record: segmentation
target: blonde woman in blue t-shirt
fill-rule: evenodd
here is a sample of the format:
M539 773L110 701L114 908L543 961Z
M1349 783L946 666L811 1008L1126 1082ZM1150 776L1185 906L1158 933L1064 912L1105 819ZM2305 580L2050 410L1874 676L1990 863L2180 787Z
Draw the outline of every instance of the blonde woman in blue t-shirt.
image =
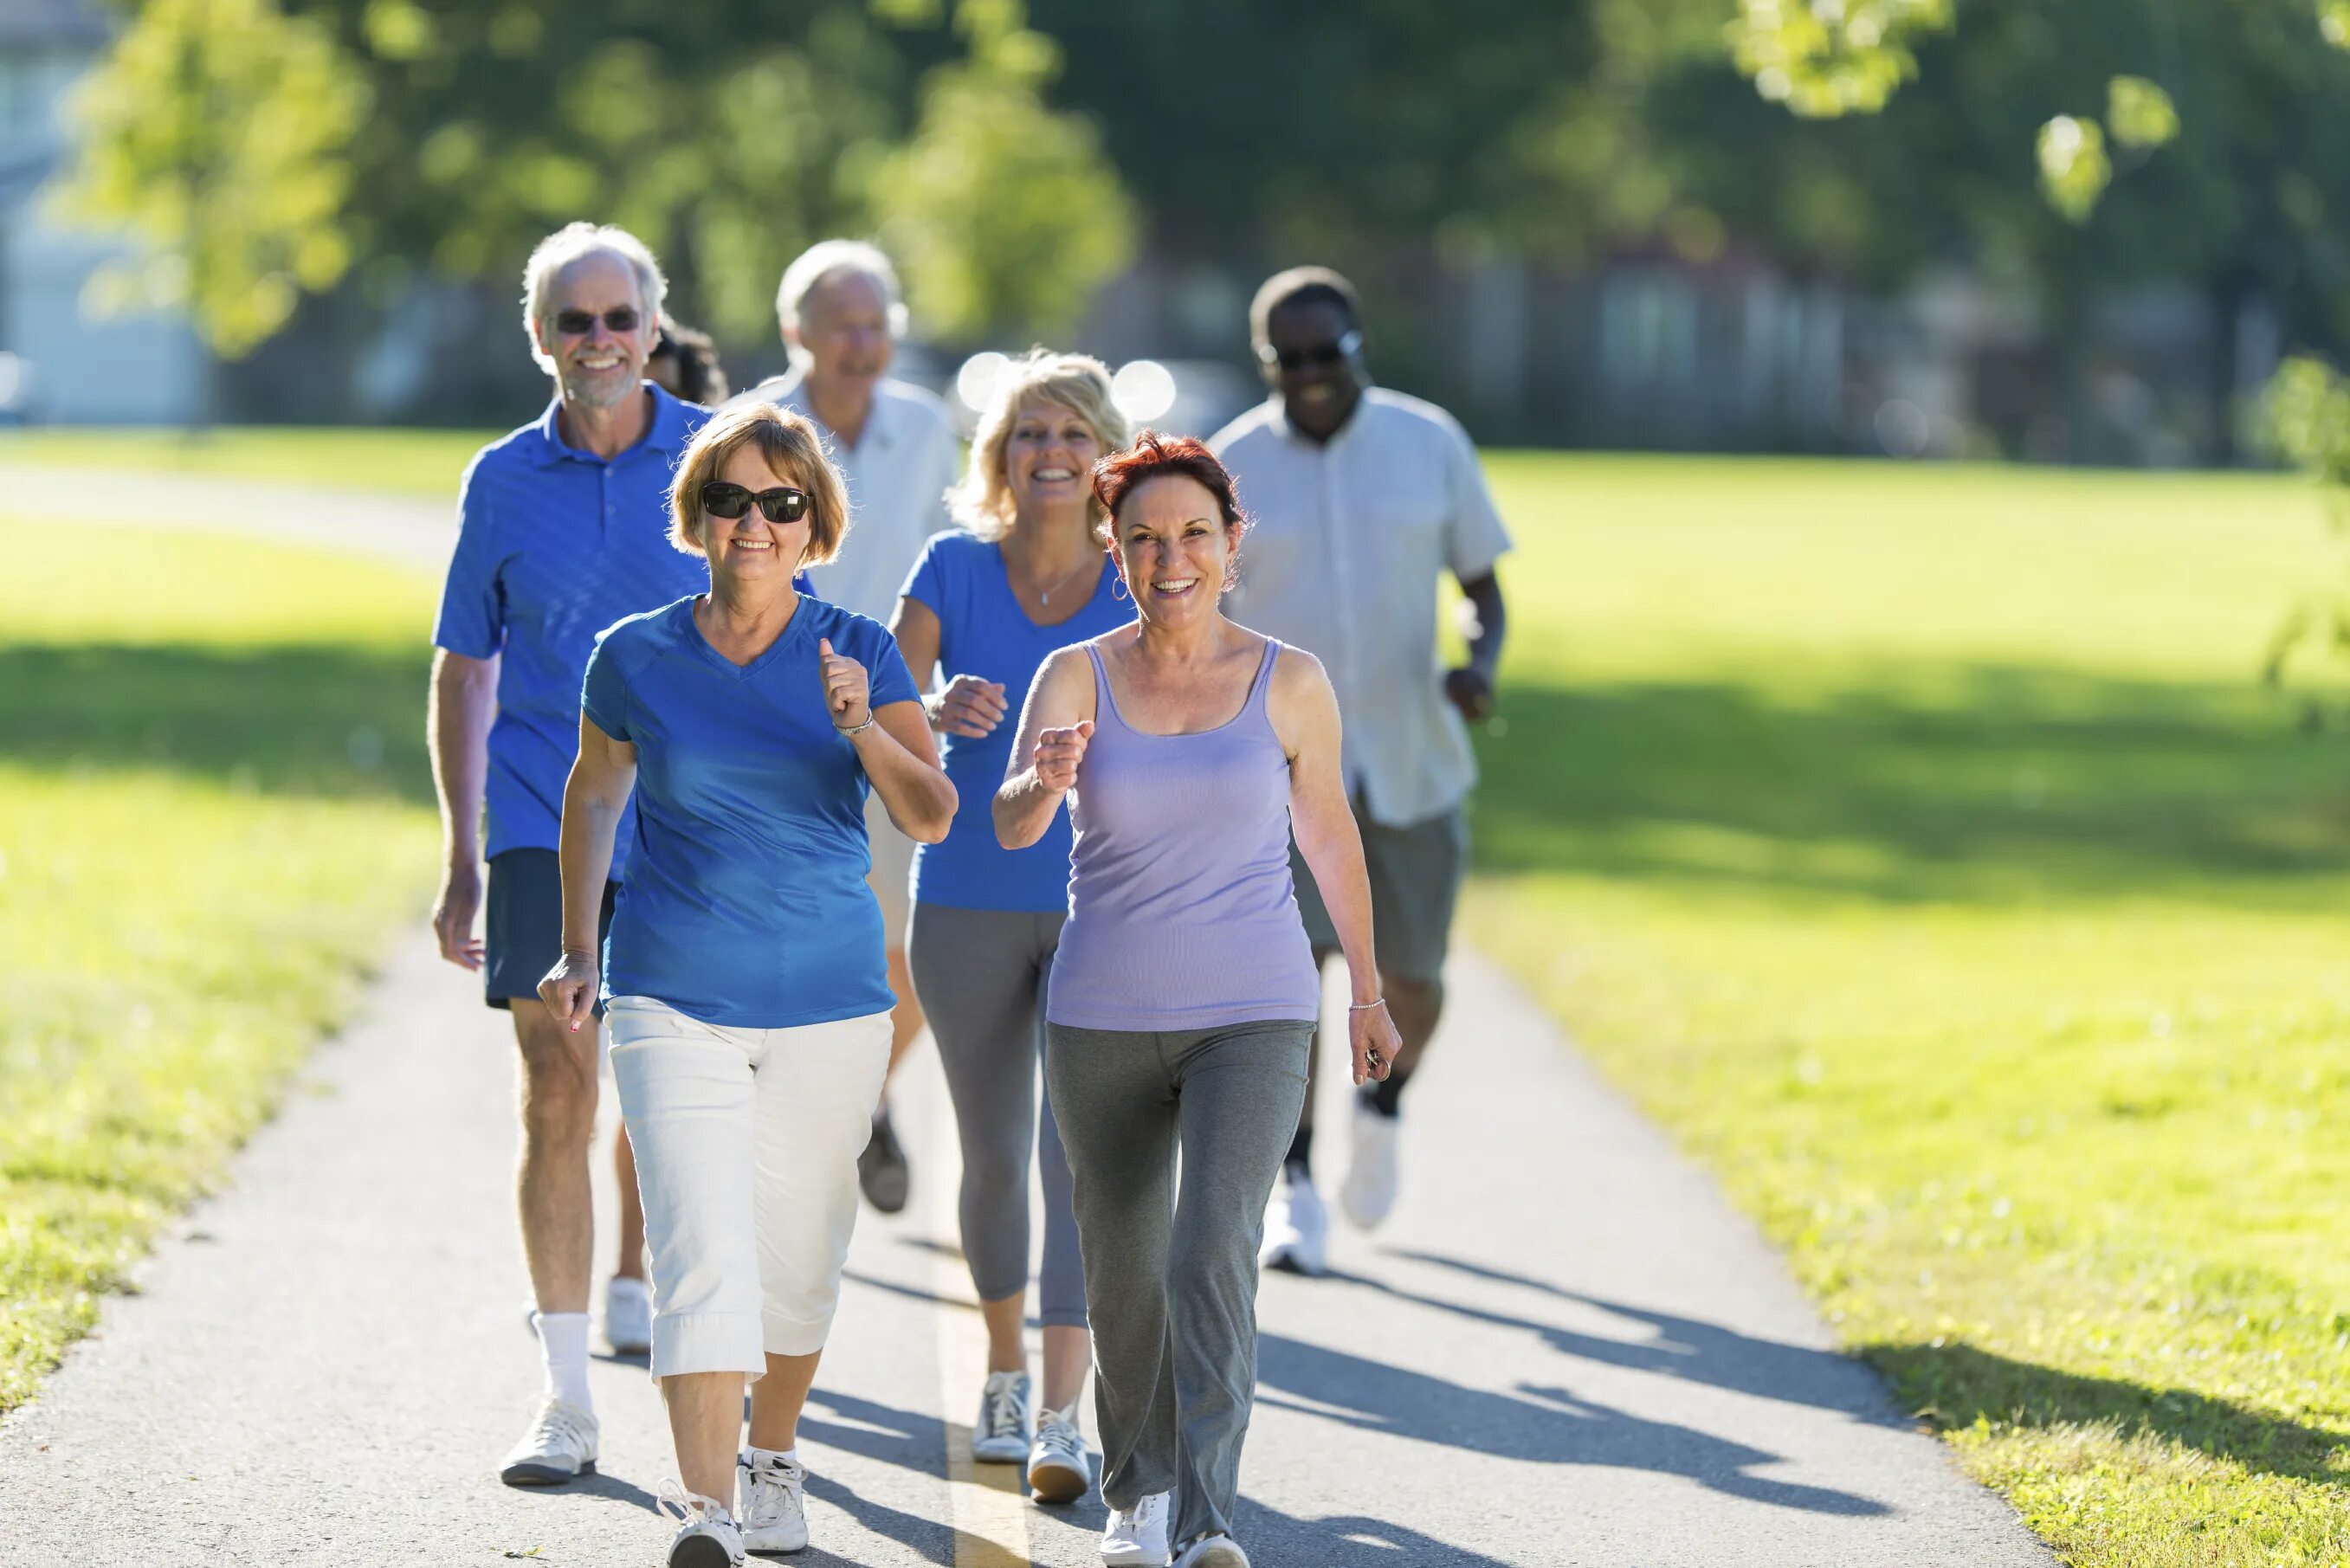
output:
M1038 1501L1070 1502L1088 1491L1092 1478L1077 1414L1092 1353L1066 1155L1036 1087L1045 991L1066 907L1071 829L1062 811L1035 846L1012 852L997 844L988 805L1010 759L1015 715L1036 670L1053 651L1132 621L1134 613L1094 532L1099 518L1089 479L1093 463L1128 440L1105 366L1089 357L1036 351L1004 369L978 422L964 479L950 496L961 529L932 537L904 586L892 627L917 684L931 690L924 704L962 804L946 840L917 851L909 961L951 1090L963 1155L959 1206L962 1246L989 1334L989 1361L971 1441L975 1459L1021 1465ZM1044 1246L1038 1289L1044 1356L1041 1409L1027 1367L1024 1340L1031 1235L1028 1170L1033 1149L1042 1171Z

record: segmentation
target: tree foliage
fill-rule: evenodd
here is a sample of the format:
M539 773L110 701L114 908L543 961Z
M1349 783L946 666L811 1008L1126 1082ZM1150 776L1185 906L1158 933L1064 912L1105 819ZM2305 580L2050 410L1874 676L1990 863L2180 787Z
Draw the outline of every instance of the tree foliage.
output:
M57 200L62 213L80 222L130 229L143 244L138 254L95 275L88 306L103 315L136 308L184 307L215 353L240 358L276 331L292 314L300 291L328 288L344 275L354 254L347 206L353 182L347 146L366 109L368 89L351 63L320 27L281 13L271 0L150 0L130 19L103 65L85 81L72 107L81 152Z

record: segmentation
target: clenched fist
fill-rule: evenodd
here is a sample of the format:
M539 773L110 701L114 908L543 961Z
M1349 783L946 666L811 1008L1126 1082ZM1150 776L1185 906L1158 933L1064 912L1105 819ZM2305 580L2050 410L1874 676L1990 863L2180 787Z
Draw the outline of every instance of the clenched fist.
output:
M1003 684L964 673L957 676L928 704L931 726L943 733L969 738L983 738L997 728L1008 712Z
M852 729L862 725L870 715L868 679L866 668L850 658L835 653L827 638L819 641L819 670L826 695L826 703L836 729Z
M1094 730L1094 722L1087 720L1070 727L1044 729L1038 734L1033 763L1040 784L1054 792L1066 792L1075 786L1078 769Z

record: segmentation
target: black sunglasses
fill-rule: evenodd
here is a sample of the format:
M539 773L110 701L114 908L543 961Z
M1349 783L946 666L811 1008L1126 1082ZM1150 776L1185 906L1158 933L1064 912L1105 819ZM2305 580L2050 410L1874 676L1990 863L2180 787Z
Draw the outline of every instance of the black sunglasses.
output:
M1271 344L1259 345L1256 351L1261 361L1267 365L1277 365L1281 369L1291 370L1336 365L1351 358L1359 348L1362 341L1359 330L1350 329L1335 341L1299 348L1276 350Z
M582 309L565 309L556 313L554 319L557 331L569 336L581 336L590 332L598 317L596 313ZM633 332L639 326L640 313L632 306L615 306L602 313L601 319L608 329L617 335Z
M707 514L732 521L743 517L754 502L767 521L776 524L794 524L807 516L811 500L804 490L781 485L754 493L742 485L723 481L708 481L702 485L699 493L700 505Z

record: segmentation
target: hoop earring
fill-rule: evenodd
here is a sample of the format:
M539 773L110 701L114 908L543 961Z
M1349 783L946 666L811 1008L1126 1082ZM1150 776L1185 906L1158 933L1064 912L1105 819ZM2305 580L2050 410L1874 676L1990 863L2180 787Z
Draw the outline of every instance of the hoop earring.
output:
M1114 599L1122 602L1131 602L1131 597L1122 572L1118 572L1114 571L1114 578L1111 592Z

